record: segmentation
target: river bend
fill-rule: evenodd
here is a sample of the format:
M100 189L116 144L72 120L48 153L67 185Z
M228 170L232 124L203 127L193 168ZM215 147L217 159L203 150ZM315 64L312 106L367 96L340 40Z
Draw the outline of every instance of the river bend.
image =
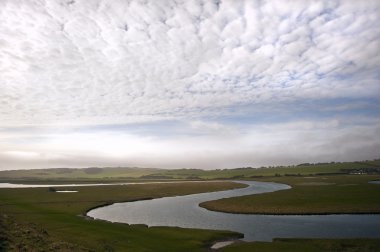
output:
M246 188L224 191L163 198L156 199L122 203L117 203L107 206L94 209L88 212L88 216L95 218L116 222L132 224L145 224L149 226L174 226L186 228L194 228L237 231L244 234L244 240L249 241L270 241L275 237L288 238L380 238L380 215L371 215L367 214L355 215L350 214L334 215L269 215L233 214L210 211L203 208L199 207L199 203L216 199L263 193L267 193L291 188L287 185L267 182L243 181L234 181L249 184Z

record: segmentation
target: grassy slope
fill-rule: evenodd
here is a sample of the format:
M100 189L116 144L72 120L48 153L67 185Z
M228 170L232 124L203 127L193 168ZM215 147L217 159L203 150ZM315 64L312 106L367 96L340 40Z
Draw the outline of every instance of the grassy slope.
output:
M380 185L376 184L367 184L371 180L380 180L380 175L346 175L342 176L330 176L309 178L297 177L279 177L261 180L272 181L289 184L293 187L288 190L279 191L269 194L251 195L206 202L202 203L201 206L211 210L227 212L242 213L258 213L281 214L309 214L313 213L317 214L332 213L380 213Z
M10 216L4 214L0 214L0 251L26 251L30 252L37 251L87 251L89 250L77 245L66 242L56 239L52 238L47 231L43 228L32 223L22 224L15 221L15 219Z
M98 251L123 251L127 250L134 251L203 251L212 241L237 236L236 233L225 231L214 231L186 229L162 227L148 228L142 225L115 224L103 221L88 220L81 216L91 207L112 202L136 200L146 198L153 198L174 195L181 195L209 191L214 191L232 188L238 184L228 183L192 183L170 184L139 185L121 186L82 187L72 188L79 191L78 193L64 194L49 192L47 188L21 189L0 189L0 208L1 214L9 216L18 224L16 226L25 227L36 225L39 230L43 229L50 236L40 239L48 241L63 241L70 246L85 248ZM2 247L20 245L28 247L24 251L34 251L33 243L21 241L27 241L28 234L22 234L15 240L4 238ZM12 222L4 222L12 226Z
M380 161L367 161L363 162L355 162L333 163L313 165L306 165L282 167L260 168L239 168L235 169L213 170L187 169L167 170L159 171L150 175L162 176L166 176L179 179L188 178L214 179L219 178L247 178L265 176L273 176L278 175L282 176L287 175L310 175L328 173L332 174L337 173L343 173L342 169L350 169L373 168L380 168Z

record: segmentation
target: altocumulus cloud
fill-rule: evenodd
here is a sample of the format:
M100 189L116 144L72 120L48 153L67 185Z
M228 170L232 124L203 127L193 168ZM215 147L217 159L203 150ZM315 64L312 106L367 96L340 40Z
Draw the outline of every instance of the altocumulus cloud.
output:
M376 0L350 1L280 1L230 0L150 1L80 0L64 1L2 0L0 4L0 155L3 169L65 166L120 165L211 168L281 164L289 164L306 161L339 161L379 157L380 143L380 2Z

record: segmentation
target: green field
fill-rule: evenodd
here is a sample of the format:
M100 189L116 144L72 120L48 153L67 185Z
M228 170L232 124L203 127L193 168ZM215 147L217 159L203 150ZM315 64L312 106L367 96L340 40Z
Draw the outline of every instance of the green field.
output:
M239 243L231 245L221 249L220 251L227 252L238 252L242 251L247 252L299 252L361 252L375 252L380 250L380 239L310 239L276 239L272 242L265 242L243 243Z
M284 190L265 194L251 195L205 202L200 205L210 210L235 213L277 214L320 214L343 213L380 213L380 184L369 184L368 181L375 180L380 180L380 175L340 175L338 176L293 177L276 177L268 179L258 179L261 181L271 181L288 184L293 187L288 190Z
M330 163L306 164L302 164L294 166L261 167L259 168L245 167L247 168L225 169L210 170L190 169L162 170L144 177L152 178L185 179L248 179L261 177L284 176L295 176L337 174L360 173L369 173L371 174L376 173L380 174L380 160L374 160L373 161L353 162L348 162L338 163L334 162Z
M227 182L189 183L181 183L132 185L124 186L106 186L70 188L78 191L77 193L63 194L52 192L47 188L19 189L0 189L0 231L0 251L109 251L203 251L211 245L213 241L229 238L238 237L239 234L227 231L214 231L161 227L148 228L143 225L114 224L110 222L91 220L83 216L87 210L100 205L123 201L132 201L150 198L223 190L244 186L243 185Z

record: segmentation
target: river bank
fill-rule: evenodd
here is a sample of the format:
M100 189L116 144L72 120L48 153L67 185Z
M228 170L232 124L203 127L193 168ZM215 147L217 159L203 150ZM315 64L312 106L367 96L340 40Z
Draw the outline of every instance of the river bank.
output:
M228 213L244 214L279 215L320 215L343 214L380 214L380 185L372 181L380 179L379 175L345 175L343 176L323 176L303 178L304 177L277 177L262 179L257 179L261 181L269 181L288 184L292 187L290 190L279 191L268 194L259 194L202 202L200 206L209 210Z
M245 234L243 240L248 241L270 241L276 237L293 238L303 237L308 238L375 238L380 237L380 232L377 227L380 226L380 215L365 214L361 215L338 214L334 215L270 215L230 214L206 210L198 206L203 202L223 198L221 201L243 197L265 196L270 198L274 194L291 191L290 186L276 183L251 181L237 181L249 184L249 187L229 191L199 194L177 197L172 197L125 203L118 203L92 210L87 214L96 219L107 220L113 222L133 224L143 224L150 227L159 226L167 226L187 228L195 228L221 230L229 230Z
M10 247L21 247L28 251L38 251L39 247L44 247L34 239L39 239L40 233L33 231L30 235L23 232L13 232L16 226L20 228L32 226L49 234L49 239L41 238L41 242L46 242L47 251L57 251L49 245L65 243L70 244L70 247L80 247L88 251L107 251L111 250L116 251L169 251L203 251L216 241L221 240L240 237L240 234L229 231L222 231L187 229L168 227L157 227L151 228L141 225L128 225L85 219L82 214L92 207L119 201L129 201L169 196L182 195L204 192L225 190L239 187L240 185L228 182L194 183L180 182L182 183L147 184L96 186L70 187L70 189L77 190L77 193L57 193L51 192L46 188L36 188L0 189L0 214L8 216L15 222L4 222L5 227L0 229L5 231L4 238L0 243L2 249L7 252Z

